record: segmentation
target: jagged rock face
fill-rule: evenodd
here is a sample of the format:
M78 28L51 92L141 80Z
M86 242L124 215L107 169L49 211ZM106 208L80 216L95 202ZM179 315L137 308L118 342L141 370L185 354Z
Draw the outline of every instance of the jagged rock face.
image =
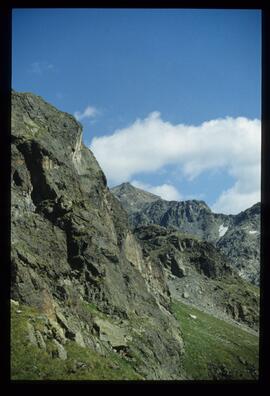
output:
M221 255L214 247L211 243L201 241L193 237L155 225L150 226L143 226L135 229L134 231L136 236L142 241L144 248L143 252L147 254L151 253L156 255L162 265L170 269L173 275L180 277L186 276L185 275L192 266L198 272L209 278L218 278L227 273L231 273L232 269L228 264L226 258Z
M35 95L12 92L12 200L11 229L12 299L37 307L50 318L57 334L63 333L63 338L73 339L82 346L107 349L110 341L97 338L99 325L90 317L85 318L84 303L93 303L103 312L113 318L122 318L134 333L129 347L142 357L137 369L147 378L181 379L181 355L183 351L182 340L177 323L169 311L170 297L163 269L150 260L145 260L139 244L129 228L127 215L119 202L107 188L106 179L93 154L82 144L82 126L71 116L56 109ZM143 319L143 336L137 328Z
M217 247L228 257L229 257L234 266L238 271L241 277L256 285L260 285L260 204L258 203L250 208L234 216L234 221L232 226L228 230L223 237L220 238L217 242Z
M126 204L126 198L121 193L123 185L112 189L113 194L117 190L117 197L128 212L130 224L135 228L144 225L156 224L168 228L172 228L190 234L195 235L202 239L213 243L227 256L231 263L237 270L240 276L254 284L259 286L260 266L260 204L258 203L245 211L235 215L226 215L213 213L204 201L191 200L178 202L176 201L165 201L161 199L146 203L142 202L141 206L137 211L131 210L130 206ZM130 190L129 197L132 203L132 193L136 197L135 186Z
M219 237L219 228L221 224L229 225L231 221L230 217L223 215L214 215L204 201L199 201L195 200L176 202L178 201L168 201L160 200L155 202L145 205L141 211L130 215L130 219L133 226L152 224L157 224L164 227L178 229L179 231L188 233L209 241L217 240Z
M125 209L130 213L136 212L142 209L147 203L151 203L161 199L159 196L150 193L138 188L136 188L127 182L122 184L111 189L112 193L118 198Z
M226 320L230 318L257 330L259 325L259 290L241 279L234 269L230 266L229 262L225 255L218 251L213 244L188 235L175 230L170 230L157 225L140 226L134 230L135 235L141 242L143 246L143 254L145 258L153 261L165 269L167 276L167 280L172 297L178 300L183 300Z

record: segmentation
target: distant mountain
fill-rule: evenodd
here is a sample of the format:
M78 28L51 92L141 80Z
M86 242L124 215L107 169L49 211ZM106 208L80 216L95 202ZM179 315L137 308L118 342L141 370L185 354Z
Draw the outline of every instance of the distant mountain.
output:
M149 202L145 200L139 200L140 204L136 206L132 203L138 201L138 196L143 196L143 192L129 184L128 195L126 192L125 183L111 190L120 201L128 213L130 223L133 228L144 225L156 224L168 228L170 228L194 235L206 241L211 242L220 250L224 253L243 278L257 285L259 284L260 250L260 203L255 204L254 206L236 215L229 215L213 213L204 201L195 200L181 201L167 201L160 199L156 199Z
M129 213L140 211L145 205L162 199L158 196L135 187L128 182L122 184L111 189L112 193L121 201L122 205L127 211Z
M260 210L261 204L257 203L250 208L233 217L233 222L225 233L217 242L216 246L229 258L236 269L237 269L240 276L258 286L260 282Z

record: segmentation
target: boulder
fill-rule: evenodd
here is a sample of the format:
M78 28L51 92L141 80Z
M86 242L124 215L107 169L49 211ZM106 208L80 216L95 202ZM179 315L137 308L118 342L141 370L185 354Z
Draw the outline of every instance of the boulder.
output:
M63 345L59 343L55 338L53 341L53 343L54 343L56 347L56 351L54 353L54 357L56 357L62 360L66 360L67 358L67 353Z
M98 326L99 330L99 336L100 340L108 342L113 348L115 348L127 346L127 337L128 335L126 330L112 323L107 320L99 319L101 318L96 318L94 323Z
M47 349L46 344L42 335L40 331L37 330L35 334L37 342L38 347L41 349L45 350Z
M36 345L38 345L38 342L36 337L36 333L34 327L31 323L27 322L27 330L28 336L27 334L28 340L29 340L31 344Z

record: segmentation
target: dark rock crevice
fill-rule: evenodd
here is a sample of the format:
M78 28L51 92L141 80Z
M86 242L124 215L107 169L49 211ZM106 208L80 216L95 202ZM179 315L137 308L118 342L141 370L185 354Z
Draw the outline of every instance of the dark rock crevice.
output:
M37 142L33 141L23 143L17 146L18 150L21 152L24 157L25 163L30 174L33 189L31 195L33 202L37 207L39 203L45 200L53 200L57 198L57 194L55 190L51 186L48 181L45 173L42 167L42 160L43 156L47 154L40 146Z

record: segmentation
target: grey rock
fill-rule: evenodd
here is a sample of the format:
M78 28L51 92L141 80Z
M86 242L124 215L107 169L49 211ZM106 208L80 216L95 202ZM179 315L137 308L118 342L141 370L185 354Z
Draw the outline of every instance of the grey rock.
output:
M58 342L58 341L54 339L53 342L55 344L56 348L56 352L54 356L62 360L66 360L67 358L67 353L63 345Z
M83 362L77 361L75 361L70 371L73 373L75 373L79 371L80 370L82 370L87 369L88 365Z
M37 330L35 333L36 338L38 347L41 349L45 350L47 349L46 344L42 335L40 331Z
M35 331L34 327L31 323L27 322L27 329L28 337L27 335L29 342L30 340L30 343L34 345L38 345L38 341L37 340Z
M74 339L76 343L82 347L85 347L85 343L82 335L81 332L77 331L79 332L76 332L75 337Z
M103 341L110 342L111 346L115 348L127 346L127 330L124 329L112 323L107 320L99 319L101 318L96 318L95 321L96 324L99 328L99 338Z
M61 327L56 321L50 319L49 322L49 328L46 329L46 335L47 333L50 338L52 334L52 337L62 344L64 344L66 341L65 332L65 328Z
M241 364L246 365L247 363L247 361L241 356L238 357L238 358Z

